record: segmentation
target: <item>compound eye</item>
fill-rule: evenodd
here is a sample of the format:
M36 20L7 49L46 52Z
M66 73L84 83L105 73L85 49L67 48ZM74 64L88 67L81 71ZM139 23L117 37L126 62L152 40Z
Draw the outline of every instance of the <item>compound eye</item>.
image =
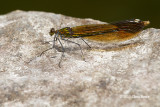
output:
M49 33L51 36L55 34L55 29L53 28L52 27Z

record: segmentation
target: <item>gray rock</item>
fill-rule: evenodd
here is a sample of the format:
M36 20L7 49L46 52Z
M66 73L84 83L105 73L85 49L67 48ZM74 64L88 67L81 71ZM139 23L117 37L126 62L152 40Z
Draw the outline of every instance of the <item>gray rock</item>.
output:
M51 28L59 29L67 26L71 27L79 25L104 23L99 21L90 19L84 19L74 18L58 14L32 11L26 12L19 10L0 16L0 94L0 106L13 107L21 106L49 107L54 106L59 107L64 106L73 107L71 106L90 107L97 107L110 106L115 107L119 106L128 107L136 107L141 106L147 107L160 106L160 36L160 30L158 29L150 28L143 31L137 37L130 40L119 43L113 43L103 44L95 43L91 41L86 41L94 48L90 51L87 47L80 39L72 39L72 41L80 43L83 49L85 60L82 60L81 53L79 49L76 45L62 41L65 48L66 49L65 56L62 61L60 69L58 65L62 52L60 52L60 44L56 43L56 47L59 51L55 49L48 51L41 56L39 56L43 51L53 46L51 41L54 39L48 33Z

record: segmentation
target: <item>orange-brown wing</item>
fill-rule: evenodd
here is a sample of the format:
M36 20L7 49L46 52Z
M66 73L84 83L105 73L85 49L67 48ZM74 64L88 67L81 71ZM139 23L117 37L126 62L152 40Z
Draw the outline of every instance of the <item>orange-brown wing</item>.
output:
M106 33L102 35L89 36L83 37L86 39L92 40L100 42L115 42L128 40L138 35L139 32L135 33L131 33L124 31L116 31L118 32Z
M87 25L72 27L73 35L74 36L81 36L81 37L89 35L87 36L89 36L98 34L102 32L103 34L106 33L114 31L114 30L118 27L110 24L93 24L89 25Z
M74 27L72 28L73 32L73 37L82 37L84 38L93 40L101 42L105 42L120 41L127 40L132 38L136 36L137 36L137 35L145 26L149 24L149 21L142 21L138 19L134 19L132 20L128 20L115 23L109 24L104 24L88 25Z
M126 30L116 30L119 29L118 26L110 24L98 24L94 25L94 24L92 25L86 25L74 27L72 29L74 33L72 36L78 36L82 37L86 39L92 40L100 42L107 42L120 41L124 41L132 38L136 36L137 36L138 32L134 33L125 31Z

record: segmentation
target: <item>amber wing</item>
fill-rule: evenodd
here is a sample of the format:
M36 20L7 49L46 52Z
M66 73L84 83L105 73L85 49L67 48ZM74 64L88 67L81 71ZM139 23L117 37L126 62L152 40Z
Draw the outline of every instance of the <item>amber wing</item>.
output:
M105 42L120 41L127 40L134 37L134 35L135 37L137 33L125 32L127 31L122 30L118 30L118 26L110 24L98 24L94 25L87 25L74 27L72 28L73 34L72 36L77 37L82 37L86 39L93 40L100 42Z

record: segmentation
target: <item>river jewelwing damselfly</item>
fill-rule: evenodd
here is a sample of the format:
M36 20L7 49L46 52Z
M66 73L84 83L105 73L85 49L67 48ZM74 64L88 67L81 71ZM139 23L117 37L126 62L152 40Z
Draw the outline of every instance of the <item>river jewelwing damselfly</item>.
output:
M61 58L59 62L59 68L62 61L62 59L64 55L65 49L62 43L61 44L61 40L65 40L64 41L76 44L80 49L81 51L82 57L84 60L82 49L80 44L73 41L68 40L67 38L79 38L83 41L91 48L90 46L84 39L92 40L94 41L106 43L109 42L116 42L128 40L132 38L137 36L139 32L143 30L143 28L149 24L151 22L147 21L142 21L139 19L133 19L131 20L120 21L118 22L107 24L94 24L86 25L71 27L67 27L57 30L56 30L53 28L52 27L49 33L52 37L54 34L53 41L53 46L50 48L42 52L41 55L45 52L51 49L55 48L55 43L57 40L60 44L62 49L62 53Z

